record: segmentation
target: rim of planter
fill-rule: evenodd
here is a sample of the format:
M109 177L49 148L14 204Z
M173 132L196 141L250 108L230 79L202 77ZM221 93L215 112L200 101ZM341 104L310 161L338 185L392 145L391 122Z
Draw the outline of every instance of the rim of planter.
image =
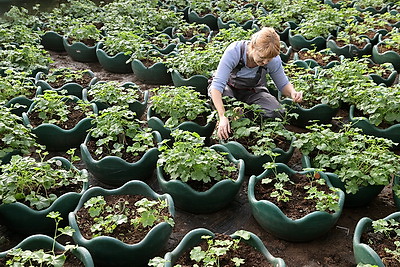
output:
M25 96L18 96L9 100L4 106L10 108L12 113L18 115L18 116L22 116L22 113L28 111L30 106L33 102L35 100L31 99L30 99ZM16 104L24 105L25 107L14 108L12 107L15 103Z
M315 49L318 51L326 48L326 38L322 37L323 36L318 36L311 39L306 39L303 35L299 34L297 34L293 35L293 29L289 29L288 38L288 40L293 49L298 50L303 49L301 48Z
M188 22L190 23L194 23L205 24L212 30L218 30L217 17L213 14L209 13L204 15L204 16L199 15L196 11L193 11L189 6L188 13Z
M209 148L227 153L226 156L230 162L232 162L238 166L238 178L234 181L230 179L225 179L218 182L209 189L207 191L201 192L195 190L185 183L180 180L166 180L164 177L164 172L161 166L157 166L157 181L162 191L171 195L174 200L175 205L183 210L193 213L211 213L215 211L220 210L229 204L237 194L244 181L245 169L244 161L241 159L235 159L229 151L228 149L221 145L217 144L212 146Z
M126 55L125 52L119 52L112 56L106 53L102 48L104 47L104 43L103 42L99 42L96 48L96 55L99 62L102 67L107 71L115 73L132 73L131 65L125 62L129 60L131 55Z
M151 84L170 84L172 81L171 74L166 66L163 62L156 62L152 65L148 67L144 65L142 61L137 59L135 59L131 61L131 67L133 71L139 80L141 80L146 83Z
M389 139L396 143L400 143L400 123L395 124L385 129L382 129L377 127L373 124L365 117L355 117L354 115L355 109L355 105L351 105L349 111L349 119L352 124L352 127L356 127L362 129L363 133L368 135L372 135L377 137L381 137Z
M172 232L172 226L165 222L161 222L154 226L140 242L133 244L128 244L109 236L98 236L91 239L84 238L80 232L76 218L76 214L87 200L94 196L103 195L141 195L155 199L162 199L167 200L169 212L173 218L175 215L175 211L173 199L169 194L158 194L148 185L141 181L129 181L119 188L111 189L107 189L100 187L93 187L84 192L77 205L74 211L70 212L68 216L69 225L75 230L72 236L75 243L88 249L92 256L95 263L103 264L106 266L129 266L125 264L134 262L138 263L142 257L146 257L146 262L157 253L159 252L168 240ZM158 242L153 242L154 238Z
M394 3L390 2L385 6L384 6L379 9L376 8L371 6L363 8L361 8L357 3L353 4L357 11L362 12L370 12L372 15L377 14L382 14L388 12L389 7Z
M13 231L15 232L27 234L50 233L54 231L55 224L53 219L46 217L52 211L60 211L65 220L70 211L74 209L82 194L87 190L89 186L88 182L83 182L81 192L68 192L60 196L47 208L40 210L35 210L20 202L0 204L0 214L5 225ZM71 162L65 158L61 157L53 157L52 159L60 160L63 166L66 168L70 167L78 170L75 166L71 165ZM86 168L79 171L82 172L87 173Z
M377 265L380 267L386 267L382 260L379 256L370 246L366 244L361 242L361 237L363 233L372 227L373 220L368 217L362 217L358 222L355 228L353 236L353 251L355 259L356 264L361 263L369 264L373 265ZM400 212L395 212L382 219L387 220L394 219L399 221L400 216Z
M266 169L263 173L257 176L253 175L250 178L248 188L248 197L253 216L263 229L282 239L293 242L306 242L315 239L328 232L338 220L342 212L345 199L344 191L340 190L336 193L339 195L339 203L340 209L332 214L327 212L319 211L315 211L306 215L299 219L292 220L284 214L281 209L271 202L266 200L257 200L255 196L255 185L273 171ZM301 171L302 172L295 171L282 163L276 163L278 172L282 171L292 175L296 173L303 174L313 172L313 170ZM334 187L325 173L318 171L321 176L329 187Z
M228 29L232 27L232 26L236 27L240 27L246 30L247 30L251 29L254 23L254 20L249 20L242 23L240 23L234 20L223 21L221 18L222 17L217 17L217 25L219 30L222 29Z
M202 236L208 235L214 238L215 234L211 231L205 228L197 228L190 231L186 234L175 248L171 251L165 254L164 259L166 260L165 267L172 267L175 263L182 255L186 251L192 248L197 245L202 241L203 241ZM262 241L258 236L251 232L250 232L250 240L245 240L240 240L252 246L260 252L273 266L278 267L285 267L286 265L283 259L274 257L268 250ZM240 238L232 233L230 236L233 238Z
M81 42L75 42L71 44L68 41L66 36L63 36L63 44L66 51L69 56L76 61L81 62L88 63L93 62L97 62L96 47L98 46L99 42L98 42L93 46L88 46L85 44Z
M208 79L206 76L197 74L192 76L188 78L184 78L178 71L174 69L171 73L172 83L173 81L174 86L190 86L194 87L196 91L200 92L203 96L207 96Z
M54 243L54 247L56 251L65 251L66 247L57 241L56 241L51 237L41 234L35 234L25 238L19 243L12 248L6 251L0 253L0 258L5 258L9 252L13 249L20 248L24 250L52 249L53 247L53 241ZM78 248L73 248L71 252L75 256L83 263L85 267L94 267L93 259L91 255L87 249L83 247L76 247Z
M157 158L160 153L157 147L154 147L148 150L139 161L133 162L128 162L120 157L114 156L107 156L99 160L94 159L88 149L87 144L91 137L90 133L88 133L84 141L80 146L81 156L86 165L89 172L98 180L107 185L120 186L131 180L145 180L151 177L156 167ZM153 131L153 137L158 144L162 141L161 136L157 131Z
M54 51L59 52L64 52L65 50L63 43L63 36L58 33L51 30L47 30L41 37L41 43L45 49Z
M364 47L360 48L353 44L346 44L343 46L338 46L338 45L334 39L335 37L331 35L327 38L326 43L326 47L330 49L335 53L338 55L342 55L346 57L347 58L352 58L356 57L360 58L363 56L367 55L371 55L372 51L372 45L369 38L363 38L363 39L366 43Z
M392 65L394 66L395 70L400 71L400 55L394 51L390 50L383 53L380 53L378 50L378 46L385 42L383 41L381 41L372 47L372 57L373 61L380 64L388 62L393 64Z

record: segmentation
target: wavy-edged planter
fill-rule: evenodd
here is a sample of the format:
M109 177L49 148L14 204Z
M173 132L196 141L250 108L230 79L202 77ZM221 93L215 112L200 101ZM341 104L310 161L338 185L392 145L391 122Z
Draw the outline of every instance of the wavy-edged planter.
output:
M88 46L85 44L81 42L75 42L71 44L68 42L67 37L63 36L63 44L66 51L69 56L74 60L80 62L88 63L92 62L96 62L98 61L96 53L96 49L98 45L98 43L97 43L93 46Z
M269 155L263 155L259 156L255 155L247 150L243 145L236 141L230 141L225 143L222 143L223 147L224 145L236 159L242 159L245 164L245 171L246 175L259 175L265 170L262 165L265 163L273 161ZM286 163L290 160L294 152L294 148L292 144L294 140L293 138L289 148L286 152L280 148L274 148L272 151L279 154L274 160L275 162Z
M188 22L190 23L205 24L212 30L218 30L218 26L217 19L216 15L210 13L206 14L203 16L199 15L198 13L194 11L189 8L188 13Z
M389 127L384 129L376 127L375 125L370 122L367 118L363 117L355 117L355 105L351 105L349 111L349 119L352 124L353 127L356 127L362 129L363 133L367 135L373 135L371 136L381 137L392 140L393 142L398 143L400 142L400 123L395 124Z
M159 151L157 147L152 148L147 151L146 152L141 159L136 162L128 162L120 157L114 156L107 156L99 160L95 160L88 149L87 144L90 140L91 136L89 133L84 142L80 145L80 149L82 160L85 164L89 172L99 181L105 184L113 186L121 186L127 182L133 180L147 180L153 175L156 165L158 159ZM161 142L161 137L158 132L153 132L154 141L158 143Z
M379 14L383 14L387 12L388 12L389 7L394 3L390 2L380 8L371 6L365 7L361 7L360 5L354 4L355 9L360 12L364 12L362 13L368 12L372 15Z
M327 38L326 44L327 45L325 46L338 55L342 55L347 58L361 58L364 56L371 55L372 51L372 45L369 39L365 38L363 40L365 41L365 45L361 48L353 44L347 44L343 46L339 46L332 35Z
M177 70L172 70L171 74L173 85L177 87L182 86L190 86L195 88L193 89L201 93L202 95L207 96L208 79L206 76L202 75L194 75L188 78L184 78Z
M353 236L353 251L356 264L360 263L369 264L372 266L385 267L381 257L367 244L361 242L361 238L364 233L370 231L372 228L372 224L373 220L367 217L362 217L358 222L355 228ZM400 212L395 212L382 219L387 221L391 219L398 221L400 221Z
M53 250L53 242L54 244L54 249L57 253L57 251L65 251L66 247L52 238L46 235L38 234L29 236L23 240L11 249L0 253L0 258L4 258L7 257L8 253L12 250L19 248L23 250L28 250L33 251L43 249L45 252ZM91 255L87 249L83 247L78 247L71 250L72 255L76 257L85 267L94 267L93 259L92 259Z
M280 53L280 57L283 63L287 63L290 59L292 55L293 51L293 50L291 46L288 47L286 43L282 41L280 41L280 47L281 45Z
M1 204L0 207L0 217L4 225L13 232L25 234L50 234L54 233L55 225L54 219L46 217L52 211L56 211L60 212L62 218L67 219L68 213L74 210L79 200L83 193L88 187L88 182L83 183L81 192L68 192L58 197L48 208L41 210L35 210L20 202ZM72 168L77 169L71 165L70 161L61 157L54 157L54 159L61 160L63 168ZM79 172L87 172L84 168Z
M322 50L326 48L326 38L319 36L309 40L304 37L300 34L295 34L293 35L292 31L290 28L288 35L288 40L293 49L298 51L299 50L303 48L307 48L311 50L316 49L317 51Z
M383 84L388 87L392 86L396 81L398 73L396 70L392 70L390 74L385 78L377 74L373 73L368 74L369 77L377 84Z
M281 239L293 242L306 242L317 238L325 234L335 225L341 214L343 209L345 198L343 191L338 191L340 209L332 214L327 212L317 211L310 213L299 219L294 220L289 218L272 202L265 200L257 200L255 196L255 186L264 178L273 173L272 170L267 170L258 176L254 175L250 177L248 188L248 197L253 216L262 228ZM277 172L286 172L289 176L296 173L305 174L313 171L309 171L297 172L291 169L286 164L277 163ZM329 187L333 187L328 178L323 172L319 172L321 176Z
M37 73L35 77L35 85L39 87L38 94L42 94L44 91L48 90L52 90L57 92L61 92L62 90L66 90L68 95L73 95L81 99L82 99L82 90L88 88L99 80L91 70L86 70L84 73L90 76L91 78L90 82L86 85L88 86L83 86L75 82L69 82L62 85L61 87L57 88L52 87L44 78L45 73L41 72ZM57 74L57 71L55 71L54 74Z
M146 183L139 181L129 181L121 187L114 189L106 189L99 187L93 187L87 190L82 196L74 211L69 213L68 220L70 225L75 231L72 237L75 243L86 248L92 256L96 266L147 266L148 261L163 249L168 241L172 231L172 226L166 222L162 222L153 227L148 233L143 240L134 244L127 244L115 238L107 236L100 236L89 239L84 238L81 233L76 218L76 214L86 201L92 197L101 195L105 196L110 195L141 195L153 199L162 199L168 202L169 213L174 217L175 213L174 204L172 198L167 194L160 195L151 189Z
M132 73L132 69L130 63L126 63L130 59L130 55L126 55L124 52L120 52L112 56L108 54L103 50L104 44L101 42L99 42L96 48L96 55L99 62L103 69L109 72L116 73L120 73L124 74L128 73Z
M293 58L293 64L295 64L300 67L313 69L316 67L327 69L334 67L336 65L341 64L341 59L340 55L338 58L340 59L336 60L331 60L324 65L319 64L317 61L312 58L301 59L300 55L299 57L299 52L304 52L311 51L311 50L307 48L303 48L299 51L294 53ZM328 56L329 50L323 50L319 52Z
M382 41L378 43L379 44L373 46L372 49L372 58L374 62L380 64L388 62L391 63L394 67L396 71L400 71L400 56L397 52L393 51L390 50L383 53L380 53L378 47L380 45L385 42L383 41Z
M164 176L165 174L161 166L157 166L157 177L158 183L162 191L171 195L174 200L175 205L181 209L191 213L201 214L202 213L211 213L222 209L231 203L239 191L244 181L245 173L244 175L245 168L243 160L236 160L224 146L218 144L210 147L216 151L227 152L226 156L230 162L232 162L238 166L238 177L236 180L226 179L219 181L208 190L204 192L200 192L195 190L185 183L180 180L167 180Z
M17 96L8 101L4 106L10 108L12 113L18 115L18 116L22 116L22 113L28 111L30 106L34 101L33 99L30 99L24 96ZM12 106L17 104L21 105L23 105L17 108L13 108Z
M383 190L384 186L382 185L376 185L360 186L358 190L355 194L350 194L346 192L345 183L341 181L339 177L334 173L329 172L325 172L331 183L335 187L339 188L344 192L345 196L345 207L361 207L365 206L373 200ZM313 168L311 161L313 161L307 156L303 154L302 159L303 165L308 168Z
M37 137L37 142L46 146L47 150L52 151L65 151L71 148L78 147L82 143L86 136L89 129L93 127L92 122L93 118L87 117L79 121L73 128L69 129L64 129L54 124L47 123L43 123L38 126L33 128L30 122L29 115L35 104L34 101L26 113L22 113L23 124L31 130ZM92 104L93 113L97 113L97 108L95 104ZM80 99L75 96L73 101L77 101Z
M179 28L173 28L172 33L172 37L174 38L178 38L181 43L193 43L197 41L205 40L208 42L209 42L212 36L213 32L208 26L204 24L198 31L199 32L190 37L189 36L185 36L185 34L181 33L179 33Z
M180 124L176 128L171 128L165 127L164 123L157 115L151 105L150 105L147 112L147 118L148 126L152 129L159 132L161 135L162 139L171 139L171 132L176 129L198 133L199 135L208 139L210 138L214 130L216 125L216 121L209 122L205 125L199 125L198 123L190 121L186 121Z
M169 84L172 82L171 73L166 70L168 70L166 66L163 62L157 62L152 65L148 67L143 64L142 61L138 60L139 59L134 59L131 63L131 68L136 77L143 82L150 84L157 84L164 85Z
M251 30L254 24L254 20L249 20L245 22L241 23L238 22L234 20L224 21L219 17L217 17L217 25L219 30L222 29L228 29L232 27L240 27L246 30Z
M164 258L166 261L164 267L172 267L181 256L187 251L200 244L200 243L205 240L201 238L204 236L210 236L215 237L215 234L209 230L204 228L196 228L187 233L173 250L165 254ZM250 239L246 240L242 239L241 242L244 242L250 245L264 255L264 256L271 265L275 267L285 267L286 265L283 259L274 257L268 250L265 246L261 239L256 235L254 233L250 233ZM232 233L231 238L240 238Z
M46 31L41 37L41 43L46 50L49 50L59 52L64 52L65 50L65 48L63 42L63 36L56 32L49 30L50 31Z

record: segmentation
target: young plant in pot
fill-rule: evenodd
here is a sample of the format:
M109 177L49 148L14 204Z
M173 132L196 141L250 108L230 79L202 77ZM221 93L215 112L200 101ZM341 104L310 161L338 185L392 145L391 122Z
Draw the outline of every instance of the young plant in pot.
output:
M232 134L228 139L221 142L222 145L226 147L235 158L244 160L246 168L246 175L256 174L257 175L263 172L263 164L274 159L278 162L288 162L294 151L294 147L291 145L294 139L294 134L285 128L285 119L278 118L274 120L264 118L262 109L257 105L249 105L240 101L237 101L231 98L225 98L226 105L226 116L230 117ZM271 157L271 153L280 154L276 157Z
M346 194L346 200L345 205L349 207L363 206L370 202L381 192L384 187L390 183L393 175L397 174L400 170L400 165L399 156L394 153L391 149L395 144L390 140L362 134L360 129L352 127L352 124L345 124L337 131L332 130L330 125L312 125L307 127L311 132L297 134L294 144L303 154L303 163L308 167L313 167L325 170L333 185L343 190Z
M159 132L163 139L171 139L170 132L175 129L180 129L199 133L201 136L209 138L212 134L216 124L215 113L207 103L206 99L202 97L200 93L189 87L183 86L176 87L174 86L162 86L154 89L154 95L150 98L151 102L147 114L147 119L149 127Z
M0 175L1 188L0 197L1 202L0 209L0 216L4 224L14 232L27 234L46 233L53 231L54 227L54 222L51 218L46 218L47 214L52 211L57 211L61 213L61 217L66 218L67 214L75 208L83 191L87 189L88 185L87 181L88 177L88 173L85 169L79 170L72 164L80 159L74 155L74 149L66 152L71 155L71 160L61 157L55 157L46 160L48 152L37 151L39 159L33 156L24 156L16 155L12 157L9 163L0 165L2 172Z
M284 164L280 163L269 162L263 165L266 170L258 176L250 176L248 195L253 215L259 224L267 231L280 238L294 242L303 242L315 239L328 232L335 224L339 218L342 212L345 199L344 193L340 189L334 188L325 173L312 169L306 169L300 172L295 171Z
M189 212L196 213L210 213L221 209L228 205L234 198L238 192L244 180L244 164L242 160L236 160L225 147L217 144L210 147L206 146L204 142L205 138L194 132L185 131L177 129L171 132L173 140L173 145L164 144L159 148L161 152L157 164L157 180L162 191L171 195L177 207Z
M135 113L129 110L127 106L112 106L101 111L99 115L93 119L94 126L87 135L84 142L80 145L82 158L86 165L90 173L92 173L96 179L107 185L122 185L128 181L135 179L145 180L151 177L154 171L159 152L157 146L161 139L160 134L156 131L152 132L150 128L145 127L145 122L138 120Z

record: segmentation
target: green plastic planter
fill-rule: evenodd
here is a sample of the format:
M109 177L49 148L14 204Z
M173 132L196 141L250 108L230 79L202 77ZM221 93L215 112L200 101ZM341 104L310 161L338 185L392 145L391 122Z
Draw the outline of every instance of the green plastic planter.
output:
M115 238L107 236L100 236L89 239L84 238L81 233L76 218L76 214L86 201L92 197L102 195L141 195L153 199L160 199L167 200L169 208L169 212L173 217L175 214L173 199L167 194L159 195L146 184L140 181L130 181L121 187L109 190L99 187L93 187L87 190L82 196L74 211L69 213L68 219L70 225L75 231L72 237L74 241L77 245L85 247L91 254L96 266L139 266L147 266L148 261L160 252L167 243L172 232L172 226L165 222L160 223L153 227L143 240L134 244L126 244Z
M326 65L320 65L318 62L311 58L305 59L301 59L298 52L297 52L295 52L293 56L293 64L295 64L300 67L313 69L316 67L320 68L327 69L331 68L336 65L341 64L339 60L332 60L326 63ZM329 55L328 53L332 53L328 50L319 51L324 54ZM299 52L304 51L310 51L310 49L306 48L302 48ZM342 57L343 56L339 56L340 60Z
M243 23L240 23L234 20L224 21L219 17L217 17L217 25L219 30L222 29L228 29L232 27L240 27L246 30L251 30L254 24L254 20L249 20Z
M93 118L87 117L81 120L71 129L64 129L54 124L44 123L34 128L31 126L30 121L28 116L32 110L36 102L33 102L29 109L26 113L22 113L23 124L27 127L31 129L32 133L36 134L38 143L42 144L46 146L47 150L52 151L65 151L71 148L78 147L82 143L86 136L89 129L93 127L92 122ZM97 113L97 108L95 104L92 104L92 106L94 113ZM73 101L77 101L80 99L75 96Z
M289 218L272 202L265 200L257 200L255 196L255 185L268 175L272 174L272 170L268 169L259 176L251 176L249 181L248 190L248 197L253 216L262 228L269 232L278 238L293 242L305 242L313 240L327 233L336 223L342 213L345 197L343 191L338 191L340 208L338 212L332 213L317 211L310 213L299 219L294 220ZM287 173L289 176L295 173L305 174L312 171L297 172L291 169L285 164L278 163L277 170L278 173L283 172ZM329 187L333 187L327 176L323 172L319 172L326 182Z
M46 31L41 37L41 44L43 45L44 49L59 52L64 52L65 50L63 42L63 36L55 32L50 30L51 31Z
M374 62L380 64L388 62L393 64L394 67L396 71L400 71L400 56L397 52L393 51L387 51L383 53L380 53L378 49L378 46L383 42L379 42L378 44L373 46L372 49L372 58Z
M43 249L46 253L46 251L50 251L53 249L53 245L54 239L50 237L45 235L38 234L36 235L32 235L26 238L14 247L12 249L22 248L20 249L25 250L29 250L33 251ZM80 262L86 267L94 267L93 260L88 250L83 247L78 247L71 250L72 254L79 259ZM66 250L65 246L60 243L56 241L54 247L55 251L64 251ZM11 249L0 253L0 258L5 258L11 250Z
M299 34L295 34L293 35L292 31L294 30L290 29L288 35L288 40L293 49L298 51L299 50L303 48L307 48L311 50L316 49L317 51L322 50L326 48L326 38L325 38L321 36L316 37L310 40L306 39L306 38Z
M372 51L372 45L369 39L365 38L364 39L366 43L361 49L357 46L353 44L347 44L343 46L338 46L333 36L329 36L327 39L326 43L326 47L330 49L330 50L338 55L342 55L347 58L362 58L363 56L367 56L371 55Z
M146 152L140 160L136 162L128 162L121 158L116 156L107 156L99 160L95 160L88 149L87 144L90 139L90 133L86 137L84 142L80 145L81 157L89 172L99 181L105 184L113 186L121 186L127 182L133 180L147 180L153 175L158 158L159 153L158 148L152 148ZM161 137L158 132L153 132L154 139L158 144L161 140Z
M81 42L75 42L71 44L70 44L65 36L63 38L63 44L66 51L69 56L74 60L80 62L88 63L92 62L96 62L98 61L96 53L96 48L98 44L98 42L96 45L92 46L88 46L85 44Z
M368 231L372 229L372 224L373 220L367 217L363 217L363 218L359 220L355 228L353 239L353 251L356 264L362 263L364 264L368 264L380 267L385 267L381 257L367 244L361 242L361 238L363 233ZM396 221L400 221L400 212L395 212L384 218L386 220L395 219Z
M194 75L188 78L184 78L177 70L173 70L171 73L172 81L173 81L173 85L177 87L182 86L189 86L194 87L194 89L202 94L202 95L207 96L208 79L206 76L202 75Z
M395 206L397 211L400 211L400 197L396 195L396 194L393 189L392 189L392 191L393 198ZM397 175L394 177L393 184L392 188L396 185L399 185L400 183L400 176L398 175Z
M211 213L220 210L228 205L235 197L240 189L242 184L244 181L244 169L245 169L243 160L236 160L224 146L216 144L210 147L213 149L227 153L227 158L238 166L239 172L237 180L233 180L227 179L219 181L208 190L204 192L196 191L188 185L180 180L166 180L163 169L158 166L157 169L157 177L158 183L162 191L171 195L176 206L185 211L198 214L203 213Z
M176 129L180 129L185 131L196 132L203 137L210 138L214 130L216 125L216 121L209 122L205 125L200 125L197 123L190 121L186 121L180 124L176 128L171 128L165 127L164 123L157 115L154 111L151 105L150 105L147 112L147 118L148 126L152 129L159 132L161 135L162 139L171 139L171 132Z
M164 258L166 261L164 267L173 267L177 260L187 251L198 245L202 240L203 242L202 236L210 236L215 237L214 233L207 229L203 228L196 228L187 233L176 247L171 251L166 253ZM283 259L274 257L267 249L262 241L256 234L250 233L250 240L243 240L240 242L244 242L252 246L257 250L264 255L264 256L271 264L271 266L278 267L285 267L286 265ZM238 238L237 236L232 234L231 237L234 238Z
M55 224L54 219L46 217L52 211L56 211L60 212L62 218L66 220L68 213L74 210L82 194L88 187L88 183L83 183L81 192L69 192L60 196L47 208L39 211L31 208L24 204L19 202L3 204L0 205L0 217L3 225L4 225L13 232L24 234L53 234L55 229ZM60 160L65 168L70 168L71 164L67 159L60 157L55 157L54 159ZM81 172L87 172L84 168ZM74 166L71 167L76 169Z
M82 90L88 88L99 80L91 70L88 70L84 72L91 77L89 84L85 87L75 82L70 82L65 84L58 88L55 88L50 85L44 78L45 73L41 72L37 73L35 77L35 85L39 87L38 92L36 93L41 94L46 90L51 90L55 91L60 92L65 89L69 95L73 95L81 99L82 99ZM57 71L55 71L55 74L57 74Z
M362 129L363 133L369 135L375 136L377 137L381 137L392 140L393 142L398 143L400 142L400 124L395 124L387 128L383 129L377 127L368 120L367 118L363 117L355 117L354 114L355 110L355 106L351 104L349 112L349 119L353 126Z
M21 117L23 112L27 112L30 106L33 102L33 99L30 99L24 96L17 96L8 101L5 105L5 107L11 108L11 112ZM12 108L13 105L17 105L15 104L23 105L20 107L16 108Z
M115 55L111 56L106 53L103 49L104 45L101 41L97 46L96 49L96 55L99 62L103 69L109 72L116 73L121 73L123 74L128 73L132 73L132 69L130 65L130 63L125 63L130 59L130 55L126 55L124 52L120 52Z
M265 170L262 165L265 163L272 161L271 157L267 155L257 156L248 151L243 145L238 142L234 141L230 141L225 143L222 143L223 147L224 145L236 159L242 159L244 162L246 167L245 170L246 175L259 175ZM289 148L286 152L280 148L276 148L272 150L275 153L281 154L275 158L275 162L286 163L289 161L293 154L294 148L292 144L294 140L293 139Z
M140 60L136 59L134 59L131 63L131 67L136 77L140 80L145 83L152 84L159 84L164 85L172 83L172 80L171 75L167 70L167 68L165 64L161 62L157 62L147 68Z
M198 13L194 11L189 8L188 13L188 22L191 23L205 24L212 30L218 30L218 28L217 17L213 14L209 13L203 16L199 15Z

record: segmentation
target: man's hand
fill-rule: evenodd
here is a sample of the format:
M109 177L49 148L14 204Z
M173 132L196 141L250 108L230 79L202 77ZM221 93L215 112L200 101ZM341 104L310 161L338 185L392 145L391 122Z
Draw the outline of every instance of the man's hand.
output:
M294 102L301 102L302 100L303 93L301 92L294 91L290 94L292 95L290 96Z
M231 132L229 120L227 117L223 116L221 116L219 121L217 134L219 139L223 139L224 140L229 138L229 135Z

